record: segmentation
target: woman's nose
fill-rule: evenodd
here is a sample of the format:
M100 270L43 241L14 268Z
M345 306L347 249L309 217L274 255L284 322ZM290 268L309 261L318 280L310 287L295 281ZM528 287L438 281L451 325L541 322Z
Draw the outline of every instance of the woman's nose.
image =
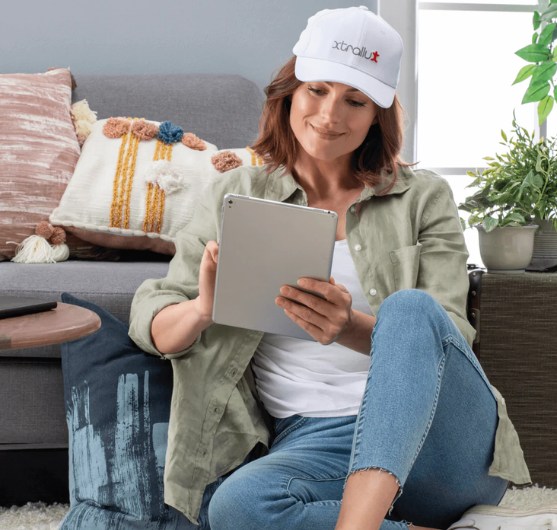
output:
M341 112L340 101L333 97L328 97L323 99L320 111L321 118L325 121L332 123L338 122L341 118Z

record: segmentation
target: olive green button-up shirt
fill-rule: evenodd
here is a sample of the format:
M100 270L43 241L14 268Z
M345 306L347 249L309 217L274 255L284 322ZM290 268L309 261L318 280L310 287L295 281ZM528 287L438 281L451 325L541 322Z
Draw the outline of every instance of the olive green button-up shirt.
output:
M268 444L269 434L256 393L249 363L264 333L221 325L213 324L187 350L164 357L172 361L174 379L165 474L165 502L181 511L196 523L205 486L242 463L257 443ZM441 303L470 344L475 332L466 317L466 300L469 284L466 269L467 252L456 207L446 180L428 171L401 168L395 185L384 195L377 189L366 187L347 213L346 236L357 273L372 312L376 314L383 300L397 290L415 288L426 291ZM269 174L263 166L231 170L213 183L198 204L192 220L176 237L176 252L165 278L145 281L137 291L132 306L129 335L145 351L160 356L152 341L150 331L152 319L163 307L197 297L199 266L206 242L219 239L222 199L227 192L306 205L306 194L293 177L281 168ZM507 415L503 397L493 388L498 405L499 422L495 443L494 460L489 472L520 484L531 481L516 432Z

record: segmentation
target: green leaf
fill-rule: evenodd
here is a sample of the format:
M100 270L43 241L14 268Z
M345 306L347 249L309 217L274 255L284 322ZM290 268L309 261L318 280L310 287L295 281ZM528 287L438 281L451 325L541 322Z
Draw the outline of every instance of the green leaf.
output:
M548 95L550 88L550 83L546 81L540 84L530 84L522 100L523 104L531 102L535 102L540 101Z
M517 212L513 212L511 213L505 217L505 225L514 224L521 225L525 225L526 221L523 215L522 215Z
M557 71L557 63L550 61L546 61L541 64L535 67L532 77L532 84L537 84L538 82L547 81L551 80Z
M542 99L539 103L537 108L538 116L538 122L540 125L545 122L546 119L552 110L554 105L554 100L553 96L548 95Z
M522 189L527 189L533 187L534 185L535 174L533 170L530 170L529 172L523 180L521 186Z
M557 26L555 23L550 23L545 26L542 31L537 42L542 45L548 46L553 40L553 35L554 31Z
M539 12L538 11L534 11L533 18L533 29L536 30L540 27L541 21L541 16Z
M536 69L536 65L526 65L520 69L515 80L513 81L513 85L523 81L532 75L535 69Z
M543 159L541 155L541 153L538 153L536 161L535 169L537 172L541 172L542 170L542 163Z
M545 182L542 176L541 175L537 173L533 175L532 182L533 186L539 190L543 188Z
M486 232L490 232L498 226L498 220L492 217L488 216L486 216L481 223Z
M551 56L547 46L545 46L538 44L531 44L524 47L515 52L516 55L525 60L529 62L540 62L548 60Z

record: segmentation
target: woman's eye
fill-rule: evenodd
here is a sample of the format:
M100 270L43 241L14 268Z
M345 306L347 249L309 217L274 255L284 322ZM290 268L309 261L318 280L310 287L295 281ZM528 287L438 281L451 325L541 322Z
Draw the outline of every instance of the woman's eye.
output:
M322 89L310 86L308 86L308 91L312 93L317 95L321 95L325 93L326 92Z
M365 103L357 100L348 100L349 105L353 106L354 107L361 107L365 106Z

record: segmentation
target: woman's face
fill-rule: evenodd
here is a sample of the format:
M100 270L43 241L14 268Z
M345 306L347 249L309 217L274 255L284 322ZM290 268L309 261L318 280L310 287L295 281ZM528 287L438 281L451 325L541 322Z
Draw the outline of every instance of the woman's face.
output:
M335 82L307 82L302 84L293 92L290 114L290 125L297 140L304 151L313 158L322 161L334 161L345 157L348 161L351 155L363 142L377 115L377 107L374 102L360 91L347 85Z

